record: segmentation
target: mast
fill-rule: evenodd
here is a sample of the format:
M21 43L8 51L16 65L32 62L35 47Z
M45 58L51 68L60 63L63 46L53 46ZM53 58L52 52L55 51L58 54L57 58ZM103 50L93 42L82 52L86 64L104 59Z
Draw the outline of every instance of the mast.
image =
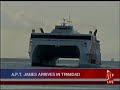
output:
M69 14L69 22L70 20L70 12Z
M65 20L67 20L63 18L63 26L65 26Z
M70 15L70 14L69 12L69 17L67 21L69 24L69 26L71 22L72 23Z

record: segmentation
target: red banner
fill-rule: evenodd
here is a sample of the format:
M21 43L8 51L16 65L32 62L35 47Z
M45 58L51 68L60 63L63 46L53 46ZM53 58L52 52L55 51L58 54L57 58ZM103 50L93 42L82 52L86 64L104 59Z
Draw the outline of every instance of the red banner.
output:
M3 85L8 84L120 84L120 69L26 69L22 70L13 70L6 74L7 75L5 79L5 77L2 77L5 76L6 69L5 71L3 70L1 74L2 76L0 84L5 84ZM9 77L9 74L11 74L11 77ZM16 74L18 76L13 76ZM35 73L35 77L34 75L33 73ZM34 76L29 76L32 75ZM13 78L16 77L18 78ZM59 79L61 80L56 80ZM74 80L69 80L72 79ZM19 74L20 73L22 74ZM25 74L26 73L28 74ZM24 76L25 75L27 76ZM45 80L46 79L48 80ZM64 81L61 81L62 80Z

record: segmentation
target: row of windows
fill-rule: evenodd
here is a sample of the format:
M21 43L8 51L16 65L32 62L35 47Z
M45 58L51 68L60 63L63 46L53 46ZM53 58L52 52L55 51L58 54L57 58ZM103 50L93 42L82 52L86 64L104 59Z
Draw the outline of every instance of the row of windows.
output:
M69 26L63 26L61 27L62 26L57 27L56 25L55 29L73 29Z
M32 34L31 37L32 38L43 38L56 39L78 39L91 40L91 36L77 36L63 35L36 35Z

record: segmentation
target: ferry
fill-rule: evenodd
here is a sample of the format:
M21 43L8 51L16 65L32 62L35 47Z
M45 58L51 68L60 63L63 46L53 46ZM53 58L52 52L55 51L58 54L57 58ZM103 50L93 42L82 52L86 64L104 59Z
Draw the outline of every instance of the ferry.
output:
M48 66L52 67L56 66L57 60L60 58L78 58L79 60L79 66L77 67L85 67L89 66L98 67L101 65L101 57L100 46L100 42L97 38L96 33L97 35L97 29L93 31L95 32L89 31L88 33L84 34L82 34L76 31L73 26L71 21L70 18L68 19L63 19L63 23L59 25L55 25L55 28L49 33L45 33L43 29L44 28L40 28L40 32L36 32L33 28L30 38L29 47L29 51L28 51L31 61L31 65L34 66Z

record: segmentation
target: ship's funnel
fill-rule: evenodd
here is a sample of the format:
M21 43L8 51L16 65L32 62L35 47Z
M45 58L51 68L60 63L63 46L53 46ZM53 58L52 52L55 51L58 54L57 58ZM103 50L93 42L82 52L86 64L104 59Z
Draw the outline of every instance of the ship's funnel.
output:
M41 27L40 29L41 33L44 33L43 29Z
M97 28L94 33L95 37L97 33Z

